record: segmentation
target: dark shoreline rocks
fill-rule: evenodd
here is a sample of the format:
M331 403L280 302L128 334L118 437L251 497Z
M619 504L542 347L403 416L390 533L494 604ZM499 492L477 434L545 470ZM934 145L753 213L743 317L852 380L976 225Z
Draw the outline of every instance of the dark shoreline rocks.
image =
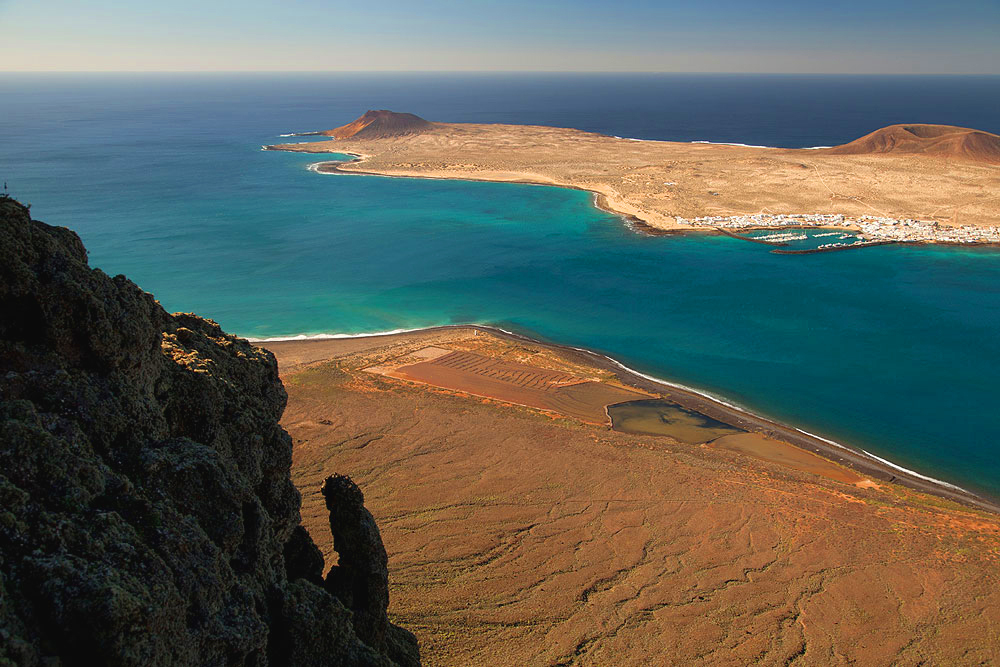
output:
M357 602L334 595L322 579L323 559L300 523L300 495L290 481L291 440L278 423L287 399L272 355L192 314L168 315L154 299L123 276L111 277L88 266L85 246L73 232L31 220L27 208L9 198L0 199L0 479L0 665L118 664L123 665L419 665L416 640L386 618L387 596L369 600L361 615ZM331 508L340 521L347 517L372 536L372 515L352 501ZM376 551L372 542L357 554L347 542L339 558L362 563ZM374 527L380 553L365 574L386 576L384 549Z

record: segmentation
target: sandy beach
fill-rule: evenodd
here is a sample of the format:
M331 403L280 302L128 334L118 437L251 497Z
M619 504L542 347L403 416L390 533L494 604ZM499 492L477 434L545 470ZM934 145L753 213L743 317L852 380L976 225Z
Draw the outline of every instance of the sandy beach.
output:
M991 626L1000 621L1000 519L988 504L900 474L888 466L692 392L629 372L605 357L482 327L443 327L383 336L265 343L275 354L290 399L282 423L294 439L293 478L303 493L303 519L329 562L336 555L324 532L326 515L315 481L332 472L348 473L361 485L390 553L392 619L418 634L426 664L558 664L584 652L593 664L645 664L652 653L682 659L784 662L804 653L867 662L995 660ZM525 405L548 391L593 385L671 400L706 417L713 441L699 444L697 418L677 437L622 432L564 412L565 402ZM492 398L501 379L513 394Z
M932 477L925 471L911 471L871 455L846 443L838 443L754 413L679 384L641 374L604 355L573 347L543 342L493 327L480 325L455 325L430 328L416 331L366 337L257 342L276 354L283 373L295 372L357 349L366 349L374 345L405 347L428 336L451 332L466 336L477 332L499 340L548 350L589 370L608 374L615 379L613 385L638 392L633 396L608 397L607 403L656 397L665 399L684 408L751 433L761 435L771 441L763 446L772 452L764 457L773 460L784 458L784 454L772 454L788 447L817 455L823 459L853 470L869 480L896 484L980 509L1000 514L1000 504L995 499L983 497ZM525 398L499 396L481 388L464 387L464 393L495 398L552 412L557 411L544 403L533 404ZM610 420L584 414L562 413L591 424L610 425ZM411 374L392 372L385 375L430 384L434 382ZM795 452L792 458L800 458Z

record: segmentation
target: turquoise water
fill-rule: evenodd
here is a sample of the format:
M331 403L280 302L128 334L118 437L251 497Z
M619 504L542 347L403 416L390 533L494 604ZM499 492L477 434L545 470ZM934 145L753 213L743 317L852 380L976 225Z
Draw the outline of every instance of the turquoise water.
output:
M789 251L797 252L817 249L822 246L831 244L842 245L853 245L866 243L860 236L847 230L839 230L833 231L828 228L815 228L811 229L798 229L780 230L776 229L754 230L735 230L736 235L781 244L772 246L772 250Z
M0 173L40 220L77 229L90 250L92 263L111 273L125 273L171 310L191 310L215 319L230 331L259 338L312 333L358 333L456 323L489 323L542 338L603 352L640 371L693 386L817 434L852 444L923 473L1000 498L1000 420L997 416L1000 318L1000 253L984 249L885 246L813 255L774 255L768 246L717 236L645 237L631 231L616 217L597 210L586 192L534 186L317 174L305 169L316 157L259 151L282 132L312 128L318 122L286 99L251 105L243 87L229 91L192 85L167 90L114 83L101 88L24 90L5 110L8 123L0 126ZM296 100L313 100L305 86Z

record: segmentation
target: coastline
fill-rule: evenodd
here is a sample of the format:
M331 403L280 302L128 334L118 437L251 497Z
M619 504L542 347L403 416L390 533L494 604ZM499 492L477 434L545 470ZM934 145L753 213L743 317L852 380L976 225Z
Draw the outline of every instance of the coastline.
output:
M641 231L647 232L651 235L664 235L685 232L698 232L713 233L713 230L704 230L694 226L686 226L678 225L675 218L670 218L673 222L670 227L663 227L641 217L634 212L619 209L614 207L606 193L580 186L541 179L531 179L521 176L507 179L491 178L479 178L465 174L457 174L453 176L430 175L417 172L407 173L390 173L359 169L343 169L340 165L361 164L370 156L350 151L337 151L343 154L356 156L354 160L346 161L323 161L311 164L306 168L310 171L321 174L356 175L378 176L388 178L435 180L457 180L490 183L506 183L538 186L557 187L587 192L593 195L593 203L595 207L606 212L623 218L626 223L639 227ZM283 150L266 146L265 150Z
M614 372L625 385L656 394L685 408L745 430L781 440L794 446L850 468L877 481L900 485L913 490L956 502L970 508L1000 515L1000 502L982 496L961 487L906 468L857 447L837 442L759 414L715 395L632 369L611 357L588 349L541 340L490 325L476 324L453 324L403 330L357 334L323 334L267 338L247 338L253 344L267 348L271 344L318 345L327 340L404 337L410 335L451 330L474 330L488 333L501 338L556 350L604 370Z
M488 325L471 324L440 326L364 334L320 334L310 337L292 337L255 340L257 344L279 342L403 335L444 329L463 328L486 331L498 336L544 346L579 355L601 368L624 374L628 382L637 388L656 392L684 407L753 432L776 436L797 447L850 467L865 475L993 513L1000 513L1000 499L987 498L958 486L903 467L860 448L842 444L760 415L723 399L677 383L644 374L600 353L557 343L543 341ZM596 208L620 217L629 229L638 233L653 236L681 234L724 235L750 242L757 240L740 236L720 224L691 224L700 221L671 217L667 226L639 217L640 210L623 210L623 202L614 201L607 193L591 188L546 178L529 178L522 174L496 174L483 178L467 172L448 174L409 171L392 173L357 167L375 156L364 152L339 149L314 152L336 152L354 158L347 161L321 161L308 165L309 170L319 174L364 175L397 178L505 183L569 188L591 193ZM929 240L872 240L867 243L837 247L792 251L775 248L772 252L783 254L807 254L881 245L941 245L963 247L998 247L996 242L964 242ZM832 225L802 225L801 219L807 217L833 217L813 214L789 214L771 217L790 220L786 223L748 226L744 222L749 216L731 216L737 230L789 228L814 228L830 226L839 229L856 229L860 223L849 218ZM289 150L278 146L264 146L264 150ZM722 146L739 147L743 145L718 144ZM821 146L797 150L816 150ZM691 142L695 145L709 143Z
M372 136L354 136L296 144L272 144L263 149L312 153L353 153L357 158L349 163L319 164L313 169L321 173L351 173L403 177L542 184L585 190L605 196L602 208L640 220L650 227L669 231L723 227L731 228L803 226L858 228L865 240L973 244L1000 243L1000 222L994 202L1000 196L999 161L965 154L949 159L937 154L844 150L819 146L790 149L727 142L639 140L564 128L529 125L457 123L433 123L421 132Z
M396 174L356 169L342 169L341 165L361 163L370 156L350 151L338 151L355 158L348 161L324 161L313 163L307 166L307 170L318 174L339 175L363 175L389 178L435 180L457 180L488 183L506 183L537 186L556 187L586 192L593 196L592 202L595 207L610 214L621 217L629 228L646 235L657 236L687 233L716 234L716 230L700 228L692 226L676 226L672 228L661 227L639 217L635 214L614 208L605 193L579 186L543 180L534 180L523 178L504 180L458 175L453 177L422 174L418 173L406 174ZM264 150L281 150L265 146Z
M478 178L467 175L443 176L417 173L407 174L396 174L358 169L343 169L340 165L363 163L370 156L349 151L338 151L355 158L348 161L322 161L308 165L307 170L318 174L337 175L363 175L390 178L434 180L461 180L474 182L503 183L564 188L588 192L593 196L592 202L595 208L619 217L630 230L646 236L668 236L682 234L723 235L743 241L776 246L771 252L776 254L799 255L823 253L888 245L907 246L917 246L928 245L963 248L989 248L1000 249L1000 241L907 240L885 239L876 238L863 243L798 250L781 249L779 244L743 236L729 230L751 231L781 229L811 229L826 228L859 231L858 222L850 220L822 227L805 225L795 222L780 225L748 226L740 224L728 228L724 226L684 225L676 222L670 227L659 226L632 213L615 208L605 193L575 185L520 178L505 180ZM282 150L265 147L264 150ZM733 216L740 220L746 216Z
M354 157L348 161L321 161L308 165L307 170L321 174L361 175L432 180L460 180L476 182L509 183L567 188L592 193L595 208L621 217L632 230L653 236L683 233L722 234L746 241L755 241L733 232L763 229L844 229L862 232L867 243L800 251L773 251L782 254L807 254L881 245L938 245L964 247L1000 247L1000 228L978 227L941 227L934 221L864 215L856 218L826 214L737 214L689 219L680 216L660 215L651 218L649 212L627 204L622 197L617 199L600 190L546 178L529 178L522 174L493 177L478 177L469 173L442 174L411 171L399 173L344 167L348 165L360 165L371 159L372 155L346 150L331 151ZM263 146L263 150L296 151L276 146ZM723 146L741 146L734 144L709 144Z
M445 348L557 373L562 371L622 388L618 378L556 351L466 329L385 338L288 344L274 350L290 399L281 423L293 439L292 478L302 494L302 521L329 563L336 559L325 502L316 482L334 473L351 475L363 490L386 543L395 618L417 631L432 662L444 664L565 664L573 661L585 636L614 649L591 655L600 664L641 663L653 652L705 660L703 637L722 648L711 659L755 661L763 648L745 637L762 636L762 622L786 629L770 662L786 663L790 656L830 655L831 647L857 662L887 664L940 653L939 634L913 654L912 627L954 627L945 663L995 654L991 631L999 615L997 575L1000 558L1000 516L890 484L872 484L849 469L778 441L769 453L787 452L788 458L766 457L738 445L760 439L755 435L724 435L706 444L594 426L497 400L492 391L470 393L448 381L420 384L427 374L385 373L424 360ZM992 653L970 653L970 641L981 641Z

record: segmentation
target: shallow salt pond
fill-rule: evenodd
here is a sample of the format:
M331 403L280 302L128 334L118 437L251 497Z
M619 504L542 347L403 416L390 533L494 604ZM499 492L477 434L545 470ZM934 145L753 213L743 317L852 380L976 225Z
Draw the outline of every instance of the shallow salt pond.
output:
M745 431L663 399L645 399L610 405L607 409L614 430L640 435L666 436L688 444L701 444L717 449L723 449L850 484L875 485L860 475L813 453L764 435Z
M726 435L744 433L745 431L691 410L686 409L670 401L659 399L649 399L626 402L608 406L607 411L611 419L613 430L634 434L668 436L685 443L692 444L704 443Z

